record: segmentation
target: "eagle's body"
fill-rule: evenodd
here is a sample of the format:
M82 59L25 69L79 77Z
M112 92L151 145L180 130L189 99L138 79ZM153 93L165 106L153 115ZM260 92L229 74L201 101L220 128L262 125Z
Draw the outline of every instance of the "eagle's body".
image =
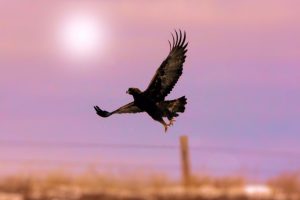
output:
M134 104L140 109L148 113L154 120L158 120L162 114L163 114L161 109L159 109L159 108L153 100L147 97L144 93L139 93L141 94L134 94L133 96L134 100Z
M154 76L147 89L143 92L137 88L129 88L127 92L128 93L133 96L134 101L112 112L109 112L102 110L97 106L94 107L98 115L102 117L107 117L113 114L118 113L131 113L146 112L155 120L161 123L164 127L166 132L169 126L174 124L174 118L178 116L178 112L184 112L185 109L186 99L184 96L174 100L165 101L165 97L170 93L174 86L177 82L182 73L183 68L183 64L185 60L185 54L187 51L186 46L187 48L188 43L185 43L186 36L184 32L183 38L180 30L179 35L175 30L176 34L176 41L173 35L173 45L171 48L171 44L169 41L170 47L170 52L167 58L163 62L156 72ZM167 117L169 120L168 124L164 121L163 117Z
M160 102L156 102L152 99L148 97L145 93L141 92L140 91L136 93L132 91L129 91L131 92L127 92L132 94L134 99L134 105L135 105L140 109L148 113L152 118L153 119L160 122L160 123L164 124L165 127L168 125L164 122L163 117L166 117L171 120L174 116L178 116L175 112L179 110L174 111L171 105L166 105L169 103L165 101ZM138 90L135 88L131 88L131 90ZM184 104L187 102L183 102Z

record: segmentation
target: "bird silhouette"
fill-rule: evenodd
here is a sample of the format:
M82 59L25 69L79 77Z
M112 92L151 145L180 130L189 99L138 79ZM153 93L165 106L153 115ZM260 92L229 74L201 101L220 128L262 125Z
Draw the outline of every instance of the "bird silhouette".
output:
M121 107L114 111L110 112L101 109L97 106L93 106L97 114L102 117L108 117L114 114L147 112L155 121L160 122L164 127L166 133L168 129L174 122L174 118L177 117L179 112L183 113L185 111L185 107L187 100L185 96L172 100L165 100L165 98L172 90L175 85L182 74L183 70L183 65L185 61L188 43L186 41L186 33L179 30L178 33L175 29L175 37L172 33L172 44L169 40L170 51L166 59L165 59L157 70L149 85L146 90L142 91L137 88L129 88L127 93L133 96L134 101L127 104ZM169 121L167 124L164 120L165 116Z

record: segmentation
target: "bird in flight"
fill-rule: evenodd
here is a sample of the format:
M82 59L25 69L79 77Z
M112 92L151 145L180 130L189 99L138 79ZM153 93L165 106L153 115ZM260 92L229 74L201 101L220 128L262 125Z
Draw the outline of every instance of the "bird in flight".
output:
M172 100L165 100L165 97L170 93L177 82L179 78L182 74L183 69L183 65L185 61L188 43L186 41L186 32L182 33L180 29L177 33L175 29L175 35L172 34L172 44L169 40L170 51L169 54L157 70L149 85L146 90L142 91L137 88L129 88L127 93L133 96L134 101L127 104L121 107L114 111L110 112L101 109L97 106L93 106L97 114L102 117L108 117L114 114L131 113L136 113L145 112L149 115L156 121L160 122L164 127L166 133L168 128L175 122L174 118L177 117L179 112L183 113L185 111L185 107L187 100L185 96ZM164 116L169 120L167 124L164 120Z

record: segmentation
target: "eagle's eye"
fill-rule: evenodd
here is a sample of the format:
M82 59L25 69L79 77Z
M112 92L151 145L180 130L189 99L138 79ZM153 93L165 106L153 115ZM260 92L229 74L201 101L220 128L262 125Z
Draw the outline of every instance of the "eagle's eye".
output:
M132 92L132 88L129 88L126 92L127 94L131 94Z

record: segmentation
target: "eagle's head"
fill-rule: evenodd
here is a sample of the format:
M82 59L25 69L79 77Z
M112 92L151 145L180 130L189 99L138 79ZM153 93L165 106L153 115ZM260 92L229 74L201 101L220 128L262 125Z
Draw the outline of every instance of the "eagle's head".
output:
M126 93L134 96L134 95L142 93L140 90L141 89L135 88L129 88Z

